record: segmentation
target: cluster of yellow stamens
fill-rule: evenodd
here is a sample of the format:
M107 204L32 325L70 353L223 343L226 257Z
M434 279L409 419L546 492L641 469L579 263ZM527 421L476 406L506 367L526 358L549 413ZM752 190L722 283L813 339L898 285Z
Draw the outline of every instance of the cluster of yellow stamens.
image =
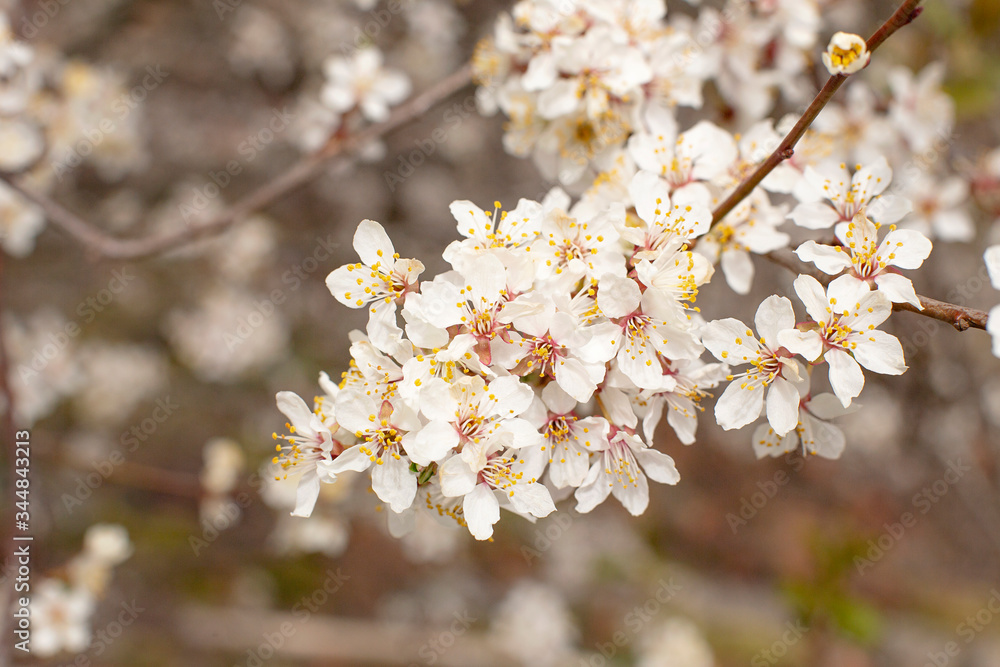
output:
M638 477L642 475L637 462L630 448L624 443L620 441L612 441L609 447L604 453L605 473L614 478L609 481L609 486L614 486L616 480L623 488L638 487Z
M514 495L513 487L523 479L523 472L514 472L511 467L515 462L523 464L523 460L496 455L489 460L486 465L479 473L480 479L493 488L505 492L510 496ZM537 481L532 478L524 483L531 483Z
M397 429L391 426L387 418L380 418L377 430L356 433L357 437L364 439L364 443L360 444L360 451L367 455L372 462L381 466L385 461L384 457L388 455L397 460L401 458L400 453L402 436Z
M355 281L358 287L358 291L349 291L344 294L345 298L359 307L365 304L381 299L390 302L402 296L411 288L415 280L413 275L414 265L407 263L405 271L394 269L387 273L382 268L382 263L377 261L373 267L368 267L361 262L346 265L348 273L357 273ZM401 256L397 253L393 253L393 260L398 260ZM382 251L378 249L378 254L382 256Z

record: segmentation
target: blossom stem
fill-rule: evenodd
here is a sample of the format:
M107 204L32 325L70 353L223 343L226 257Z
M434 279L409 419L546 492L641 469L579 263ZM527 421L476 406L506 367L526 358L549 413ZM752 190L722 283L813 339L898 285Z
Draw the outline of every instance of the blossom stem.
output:
M837 74L830 77L800 118L776 148L713 212L712 228L714 227L761 183L780 163L792 157L795 146L805 133L825 106L830 101L849 75ZM897 30L912 21L920 12L920 0L905 0L893 14L867 41L867 50L872 52Z
M386 121L366 127L356 134L345 137L334 136L319 150L305 157L276 179L257 189L208 220L180 231L145 238L125 239L109 235L43 194L24 184L13 174L0 173L0 178L26 199L40 207L50 221L88 248L93 254L103 258L132 259L146 257L184 246L195 241L216 236L249 215L266 207L317 176L328 162L335 157L356 151L368 143L399 128L422 115L438 103L468 85L472 81L471 67L466 65L425 91L398 107Z

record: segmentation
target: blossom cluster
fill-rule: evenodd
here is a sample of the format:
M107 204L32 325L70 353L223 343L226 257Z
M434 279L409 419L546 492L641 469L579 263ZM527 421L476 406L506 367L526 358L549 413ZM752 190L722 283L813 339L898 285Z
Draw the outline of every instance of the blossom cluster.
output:
M703 6L694 20L680 13L668 15L664 1L618 2L524 0L498 19L494 36L482 42L473 58L481 110L487 113L500 109L508 119L503 145L510 154L532 158L544 175L567 186L584 187L593 179L641 169L654 170L678 186L719 176L718 167L732 164L733 149L729 142L701 143L699 154L692 153L693 128L680 132L678 108L702 109L704 87L710 82L724 98L740 135L739 160L729 174L735 182L769 154L798 117L766 118L781 100L802 105L813 88L807 77L823 21L816 2L728 2L721 11ZM792 194L808 166L831 165L821 171L824 180L842 177L835 164L870 164L882 156L897 174L895 192L913 203L905 225L929 237L949 241L971 241L975 230L965 205L976 174L958 175L947 160L954 120L954 103L941 89L944 64L932 63L917 74L900 65L885 72L883 92L863 80L849 82L845 101L835 100L821 114L793 154L764 182L768 192ZM837 32L821 57L833 73L854 74L867 64L870 56L860 36ZM698 134L715 134L698 125ZM799 190L798 199L812 196Z
M301 473L294 515L309 516L323 483L333 483L344 471L370 471L373 491L387 506L392 531L404 534L417 511L427 510L466 525L477 539L489 538L503 508L526 517L544 517L555 509L554 499L574 495L578 512L589 512L612 494L633 514L642 514L649 502L648 479L674 485L680 476L671 457L649 444L664 412L681 443L694 443L701 401L714 386L728 382L715 407L716 421L725 429L744 427L765 413L768 425L753 435L758 456L797 449L834 458L843 450L843 435L827 421L844 412L863 389L863 371L898 375L906 369L899 340L876 328L888 318L893 301L913 301L913 285L897 271L918 267L930 251L930 241L915 231L891 230L880 239L880 225L864 213L892 178L885 160L860 168L839 190L825 180L810 213L792 218L808 227L835 226L841 245L801 244L798 255L836 278L826 287L811 275L800 275L793 285L808 317L797 321L791 300L774 294L759 305L755 331L733 317L706 322L695 305L700 287L710 281L724 245L735 236L752 249L756 233L788 242L756 209L770 209L764 195L747 205L749 222L741 232L720 232L706 203L716 185L712 178L678 187L654 171L638 170L618 199L609 201L600 182L575 203L557 187L540 202L523 199L512 210L483 210L468 200L451 203L460 237L443 251L452 270L424 281L422 262L400 257L380 223L365 219L358 228L353 243L361 261L332 271L325 282L341 304L369 310L367 330L354 336L351 367L337 384L323 373L313 409L291 391L277 394L278 408L289 418L289 435L277 436L276 471ZM729 141L732 162L739 160L735 139L715 127L689 140L695 154L708 155L705 145ZM810 373L825 362L833 394L811 394ZM722 164L709 173L728 174L734 164Z
M96 610L98 601L106 592L113 569L131 557L134 548L123 526L112 524L95 524L88 529L84 537L84 549L65 566L63 578L43 578L31 596L30 609L32 632L30 643L31 652L43 658L53 656L63 651L80 653L91 644L92 635L90 621Z
M725 430L759 423L751 442L758 458L795 451L836 459L845 448L844 435L830 420L855 409L867 372L898 375L907 369L899 340L880 329L896 304L924 308L906 272L920 268L932 250L932 239L965 240L973 226L961 206L970 190L964 178L947 174L947 142L954 117L953 105L940 89L942 69L934 63L918 74L893 68L883 95L862 81L849 84L845 100L829 104L790 155L726 214L712 212L773 152L797 118L767 118L776 93L765 81L792 80L821 59L832 74L852 75L868 65L870 54L861 37L837 32L821 58L815 56L820 17L814 3L729 3L722 13L699 7L697 18L667 17L665 3L524 0L499 18L494 37L480 44L473 60L480 104L510 117L503 143L515 155L532 156L544 174L582 193L575 199L556 186L540 202L522 198L513 209L485 210L464 199L450 205L461 238L444 249L450 271L426 280L420 260L401 258L379 222L361 222L353 242L361 261L331 272L326 285L342 305L369 310L368 328L353 337L351 369L336 383L323 373L312 409L294 393L280 392L277 405L290 420L274 461L279 477L299 477L295 516L309 516L322 486L349 471L370 472L373 491L386 504L393 533L404 534L423 510L458 521L481 540L490 536L503 508L531 519L545 516L572 495L578 512L588 512L612 494L634 515L648 506L648 479L674 485L680 476L670 457L653 444L654 431L664 416L682 444L694 443L702 400L718 387L714 419ZM736 294L750 294L755 274L754 257L787 249L808 267L793 283L800 311L788 296L772 295L760 302L752 328L734 317L703 318L700 291L718 269ZM710 79L735 111L724 126L706 118L682 128L675 114L677 106L701 107L701 89ZM765 103L739 92L726 81L766 95Z
M518 156L532 156L545 176L567 185L580 182L589 173L609 169L631 136L644 133L670 147L675 136L675 107L702 108L705 83L712 81L734 114L750 124L770 113L778 97L797 104L807 101L801 96L820 25L819 6L814 0L748 3L743 0L730 0L721 11L705 6L694 19L682 14L668 16L665 0L524 0L498 20L493 37L480 43L472 63L480 85L479 102L484 113L500 109L510 120L504 139L506 150Z
M86 161L104 181L113 182L145 163L146 154L140 138L141 120L140 106L151 88L160 80L151 75L144 85L129 90L121 76L56 54L39 53L28 44L15 38L5 13L0 15L0 171L14 173L23 173L34 189L47 193ZM44 216L39 208L25 200L5 184L0 183L0 243L8 254L24 257L33 251L35 238L44 227Z

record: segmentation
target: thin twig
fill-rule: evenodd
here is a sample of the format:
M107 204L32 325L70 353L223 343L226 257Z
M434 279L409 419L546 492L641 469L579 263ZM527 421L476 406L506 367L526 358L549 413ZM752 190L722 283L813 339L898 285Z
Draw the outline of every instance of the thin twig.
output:
M792 157L796 145L822 110L849 76L838 74L830 77L800 118L778 146L753 173L744 180L713 212L712 227L716 225L744 199L783 161ZM905 0L896 11L867 41L867 50L872 52L897 30L912 21L920 12L919 4L922 0Z
M894 303L892 308L896 311L908 311L944 322L952 326L959 331L964 331L970 328L985 330L988 313L983 311L926 297L921 295L916 295L923 306L922 310L908 303ZM771 252L763 256L772 262L785 268L795 273L811 275L824 285L828 285L836 276L831 276L820 271L812 265L807 265L801 262L788 252Z
M355 151L369 142L393 131L422 115L439 102L471 83L471 67L467 65L397 108L387 121L364 128L356 134L344 138L334 137L320 150L304 158L281 176L243 198L207 221L177 232L137 239L123 239L107 234L46 196L22 184L17 178L7 174L0 174L1 178L24 197L41 208L51 222L81 242L91 251L104 258L132 259L145 257L181 247L195 241L216 235L254 212L264 208L315 177L332 158Z
M923 307L923 311L908 303L893 303L893 309L897 311L907 311L912 312L939 320L952 326L959 331L964 331L970 328L985 330L988 316L987 312L958 305L923 296L918 294L917 297Z

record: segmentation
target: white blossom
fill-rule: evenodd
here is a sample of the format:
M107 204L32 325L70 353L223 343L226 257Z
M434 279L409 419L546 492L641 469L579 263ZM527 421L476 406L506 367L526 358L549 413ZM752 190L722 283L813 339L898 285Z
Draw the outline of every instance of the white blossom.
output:
M830 384L844 407L850 405L853 398L859 395L864 385L864 377L861 367L882 374L898 375L906 370L901 344L895 337L874 328L889 318L892 303L881 291L870 291L867 284L849 276L842 276L834 280L825 291L815 278L802 274L794 282L795 290L815 324L803 331L785 330L779 334L779 343L791 351L801 355L811 362L815 362L821 355L829 367Z
M912 230L899 230L893 225L882 241L878 240L879 224L869 220L862 209L855 215L851 222L838 224L834 231L841 245L830 246L806 240L795 252L802 261L813 262L822 272L835 276L846 270L849 276L873 286L895 303L909 303L922 310L922 306L909 279L896 272L897 269L917 269L930 254L932 243L920 232Z
M733 366L749 364L753 367L742 374L727 376L730 383L716 404L715 413L718 423L725 429L740 428L756 420L765 408L765 387L766 391L766 414L771 427L780 435L785 435L796 426L799 398L795 385L801 382L800 366L788 351L782 349L779 339L782 332L795 327L795 317L791 302L785 297L770 296L759 305L754 321L760 336L759 341L745 324L733 318L712 321L702 331L703 342L717 359Z
M358 50L351 58L332 56L324 62L324 71L327 81L320 93L321 101L336 113L344 114L357 106L368 121L383 122L389 117L389 107L401 102L411 93L410 79L400 71L383 67L383 55L376 47Z
M845 164L836 165L825 163L815 168L809 166L805 168L801 185L795 192L801 203L788 215L796 224L807 229L826 229L838 223L851 221L858 212L864 210L869 218L881 224L891 224L897 222L912 210L912 202L896 194L883 194L892 181L892 170L883 156L868 165L856 165L854 175L850 174Z
M30 610L32 622L32 632L30 645L32 653L44 658L52 656L64 651L74 653L85 651L91 642L90 618L95 608L95 601L89 592L83 589L69 587L59 581L52 579L41 579L32 592Z
M283 440L286 444L277 444L273 463L276 467L275 479L285 476L291 471L301 473L293 515L307 517L311 514L319 494L321 482L331 482L336 479L331 468L334 458L343 451L343 445L332 437L337 428L325 422L332 418L318 405L312 412L299 396L291 392L278 392L276 399L278 408L290 421L286 424L290 435L280 436L273 434L275 440Z
M869 63L870 55L864 39L853 33L837 32L832 37L826 51L822 55L823 62L831 75L849 75L861 70Z
M646 445L638 436L625 430L619 430L612 435L607 448L596 458L583 483L577 490L575 496L577 503L576 510L581 513L589 512L611 495L618 499L629 513L635 516L642 514L648 505L649 499L647 476L654 481L674 486L679 481L680 476L671 457Z
M777 434L769 424L762 424L755 429L752 438L752 446L757 458L776 457L798 450L803 456L814 455L829 459L836 459L840 457L846 445L846 439L842 430L832 423L832 419L851 413L860 407L856 402L846 409L837 397L828 393L813 395L810 391L809 375L804 375L804 381L796 386L800 397L798 405L798 421L794 429L783 435Z

